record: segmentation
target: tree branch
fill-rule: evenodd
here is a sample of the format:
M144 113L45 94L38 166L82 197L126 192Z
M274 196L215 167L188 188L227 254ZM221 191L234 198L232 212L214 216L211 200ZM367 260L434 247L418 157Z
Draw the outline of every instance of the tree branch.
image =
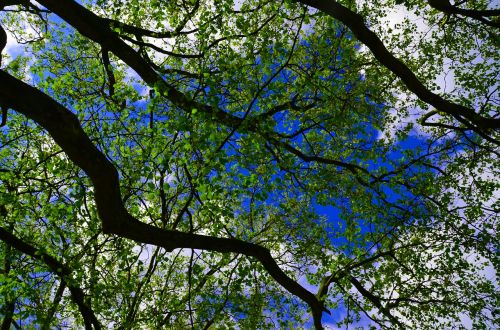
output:
M41 0L39 3L52 11L76 29L81 34L99 44L104 48L112 52L129 66L152 88L157 89L159 93L165 97L176 106L190 113L194 107L200 112L206 113L211 115L220 122L230 126L236 125L242 120L221 110L195 101L178 90L163 79L140 54L127 44L114 32L110 28L106 19L101 18L76 2L69 0L62 2L58 0Z
M260 261L269 274L288 291L308 304L312 311L316 328L321 329L321 317L323 311L329 312L317 298L281 270L268 249L255 244L234 239L220 238L161 229L141 222L128 213L122 201L117 171L109 160L93 144L82 128L76 116L70 111L42 92L0 70L0 84L6 87L0 90L0 100L16 111L20 112L47 130L58 145L63 149L70 159L89 176L95 189L95 199L98 213L102 222L103 232L134 240L138 242L157 245L164 248L168 251L178 248L198 249L226 253L236 253L255 258Z
M485 24L496 28L500 28L500 22L492 21L493 20L488 20L484 17L496 17L500 16L500 9L490 10L481 10L465 9L457 7L453 5L447 0L428 0L428 2L431 7L447 14L456 14L476 19Z
M61 277L62 281L70 276L71 270L61 262L41 250L34 247L23 241L7 231L5 228L0 227L0 240L4 241L6 244L27 255L38 261L42 262L49 267L51 271ZM72 282L70 283L66 283L71 294L72 299L78 307L84 321L86 329L91 330L93 329L100 330L101 326L92 309L85 303L84 298L85 295L82 289L78 287Z
M474 109L457 104L447 100L427 89L411 70L400 60L395 57L385 46L378 36L366 26L362 16L354 12L333 0L298 0L299 2L317 9L340 21L348 27L360 42L364 43L371 51L377 60L402 80L409 90L415 94L418 98L434 107L441 112L452 116L461 122L466 121L471 128L479 134L487 135L488 130L493 129L497 130L500 129L500 119L483 117L475 112ZM500 144L497 140L496 144Z
M56 0L40 0L40 3L58 15L85 36L96 42L113 53L137 72L140 77L150 86L158 90L160 94L170 100L173 104L190 113L194 107L198 112L202 112L210 115L216 120L231 128L243 127L252 132L259 133L258 125L250 118L242 125L243 119L232 115L220 109L207 105L199 103L188 97L166 82L150 65L144 58L109 29L107 22L76 2L68 0L63 2ZM333 160L326 160L330 163L345 167L352 171L357 166L348 164ZM308 161L314 161L319 160L311 157ZM292 153L296 152L289 148Z

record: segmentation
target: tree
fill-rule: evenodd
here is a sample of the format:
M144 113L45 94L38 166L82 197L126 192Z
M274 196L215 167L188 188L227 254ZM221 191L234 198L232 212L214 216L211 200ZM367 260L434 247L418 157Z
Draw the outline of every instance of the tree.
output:
M453 327L466 321L481 329L497 325L497 295L499 186L498 11L486 1L379 0L375 1L252 0L237 2L222 0L136 1L6 0L2 4L2 27L23 46L23 53L13 58L3 54L0 101L3 110L0 174L0 232L2 329L27 327L116 328L124 329L249 328L323 327L328 322L349 325L363 317L379 328L419 328ZM395 27L385 24L386 13L395 9L407 16ZM438 81L453 82L453 87L442 89Z

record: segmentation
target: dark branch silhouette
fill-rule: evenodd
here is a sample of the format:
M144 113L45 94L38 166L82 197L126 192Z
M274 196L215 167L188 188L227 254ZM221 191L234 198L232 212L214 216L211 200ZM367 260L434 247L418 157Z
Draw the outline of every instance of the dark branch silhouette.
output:
M299 2L317 9L340 21L350 29L357 39L367 46L379 62L391 71L402 80L409 90L415 94L419 99L434 107L440 112L450 115L482 136L487 135L489 130L493 129L497 130L500 129L500 119L484 117L476 113L473 109L451 102L436 94L430 91L404 63L393 55L385 46L379 37L367 27L362 16L333 0L299 0ZM497 140L496 144L500 144Z
M83 130L76 116L70 111L47 95L0 70L0 84L7 86L0 90L0 99L11 108L28 117L47 130L54 140L65 152L71 160L89 176L95 189L95 199L98 212L101 220L104 233L113 234L139 242L156 245L170 251L177 248L187 248L229 253L236 253L255 258L260 261L269 274L288 291L308 304L312 311L316 328L321 329L321 316L323 311L328 312L315 295L305 289L281 270L271 255L269 250L258 245L235 239L213 237L162 229L141 222L130 214L123 205L117 171L105 155L98 150ZM22 96L30 95L29 99Z

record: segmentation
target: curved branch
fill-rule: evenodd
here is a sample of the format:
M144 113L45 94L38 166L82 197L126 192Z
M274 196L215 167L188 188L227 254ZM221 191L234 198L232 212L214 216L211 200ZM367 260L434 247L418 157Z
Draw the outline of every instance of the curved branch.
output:
M65 1L53 0L42 0L38 2L56 14L68 23L81 34L97 43L114 54L131 68L152 88L157 89L159 93L165 97L176 106L190 113L194 107L200 112L207 113L213 116L219 121L229 126L238 124L241 120L219 109L203 104L196 102L165 81L139 53L126 43L114 32L110 29L107 21L74 1L69 0Z
M206 250L227 253L236 253L255 258L260 261L269 274L288 291L308 304L312 311L316 328L320 330L322 311L329 312L315 296L283 272L279 267L268 249L255 244L235 239L221 238L192 234L171 230L165 230L141 222L130 214L124 206L120 192L118 173L113 165L102 152L97 149L83 130L76 116L70 111L42 92L0 70L0 82L5 88L0 89L0 100L9 107L25 115L47 130L54 140L65 152L71 161L81 168L91 178L95 191L95 199L98 213L102 222L103 232L134 240L138 242L152 244L164 248L168 251L178 248L185 248Z
M381 302L380 298L376 296L364 287L356 278L351 275L347 275L348 278L352 285L357 289L359 293L373 304L379 311L393 322L403 328L403 324L394 316L390 312Z
M326 295L329 287L333 282L337 284L341 289L343 286L340 279L347 278L350 282L362 296L372 303L380 312L394 323L402 327L401 323L395 316L391 314L389 309L382 304L380 298L376 296L368 290L354 277L347 272L343 270L342 272L325 277L322 281L317 295L320 299Z
M128 24L112 19L104 19L107 23L109 28L113 29L116 28L120 29L122 32L130 34L137 36L145 36L155 38L172 38L179 35L183 34L187 34L197 31L195 30L186 32L182 32L182 31L188 22L199 8L200 1L196 0L196 2L193 7L191 11L184 18L173 31L169 31L159 32L153 31Z
M37 249L18 238L5 229L0 226L0 239L17 250L43 263L49 267L51 271L61 277L61 281L64 281L70 291L72 299L77 305L85 323L85 328L90 330L95 329L100 330L101 326L92 309L85 303L84 298L85 295L82 289L76 286L73 282L69 283L64 280L66 278L71 274L71 270L61 262L55 258L39 249Z
M119 29L121 33L132 34L130 35L148 37L161 39L172 38L181 35L196 32L196 29L191 31L185 32L181 32L183 25L173 31L167 31L159 32L153 31L132 25L121 22L113 19L105 18L104 21L106 21L108 25L111 29Z
M350 29L357 39L368 47L379 62L391 71L402 80L409 90L415 94L418 98L434 107L441 112L452 116L460 121L466 120L469 126L476 132L483 135L490 129L500 130L500 119L484 117L478 114L472 109L449 101L430 91L403 62L394 56L385 46L379 37L365 25L363 17L359 14L354 12L333 0L297 0L301 3L315 8L340 21Z
M40 0L39 3L43 5L58 15L71 25L83 35L98 43L103 47L114 53L115 55L136 71L141 78L149 85L157 90L162 95L175 105L190 113L193 108L200 112L208 114L214 119L223 124L232 128L243 127L248 130L260 134L258 126L255 121L249 119L245 121L245 125L242 124L243 119L232 115L218 108L196 102L165 81L138 52L128 45L118 36L114 32L110 30L105 20L99 17L84 7L73 1L68 0L63 2L56 0ZM326 160L331 164L341 166L353 171L356 166L333 160ZM315 157L309 157L301 153L300 156L305 156L308 161L326 161ZM291 152L298 156L297 150L292 150L285 144L284 146Z
M125 40L129 41L132 43L141 47L145 47L150 48L160 53L173 57L188 59L189 58L193 59L194 58L203 58L204 54L201 53L197 54L187 54L177 53L170 51L166 50L151 43L145 42L141 40L143 39L136 39L126 36L122 35L121 37Z
M308 155L297 149L288 143L284 142L268 136L264 135L272 144L277 145L282 147L289 152L294 155L306 162L315 162L325 164L334 165L346 169L356 176L359 172L371 175L368 170L360 166L353 164L340 161L333 159L323 157L314 155Z
M496 17L500 16L500 9L490 10L481 10L465 9L457 7L453 5L447 0L428 0L429 5L433 8L447 14L456 14L476 19L487 25L497 28L500 28L500 22L497 22L490 20L485 19L485 17Z

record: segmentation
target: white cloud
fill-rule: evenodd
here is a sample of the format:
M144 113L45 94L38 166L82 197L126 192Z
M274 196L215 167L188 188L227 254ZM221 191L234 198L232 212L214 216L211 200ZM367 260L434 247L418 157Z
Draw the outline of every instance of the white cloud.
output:
M4 56L2 60L2 66L4 66L8 64L14 57L23 52L24 46L18 43L16 39L12 33L10 31L6 30L7 36L7 43L3 51L2 52L3 54L7 54L8 56Z

